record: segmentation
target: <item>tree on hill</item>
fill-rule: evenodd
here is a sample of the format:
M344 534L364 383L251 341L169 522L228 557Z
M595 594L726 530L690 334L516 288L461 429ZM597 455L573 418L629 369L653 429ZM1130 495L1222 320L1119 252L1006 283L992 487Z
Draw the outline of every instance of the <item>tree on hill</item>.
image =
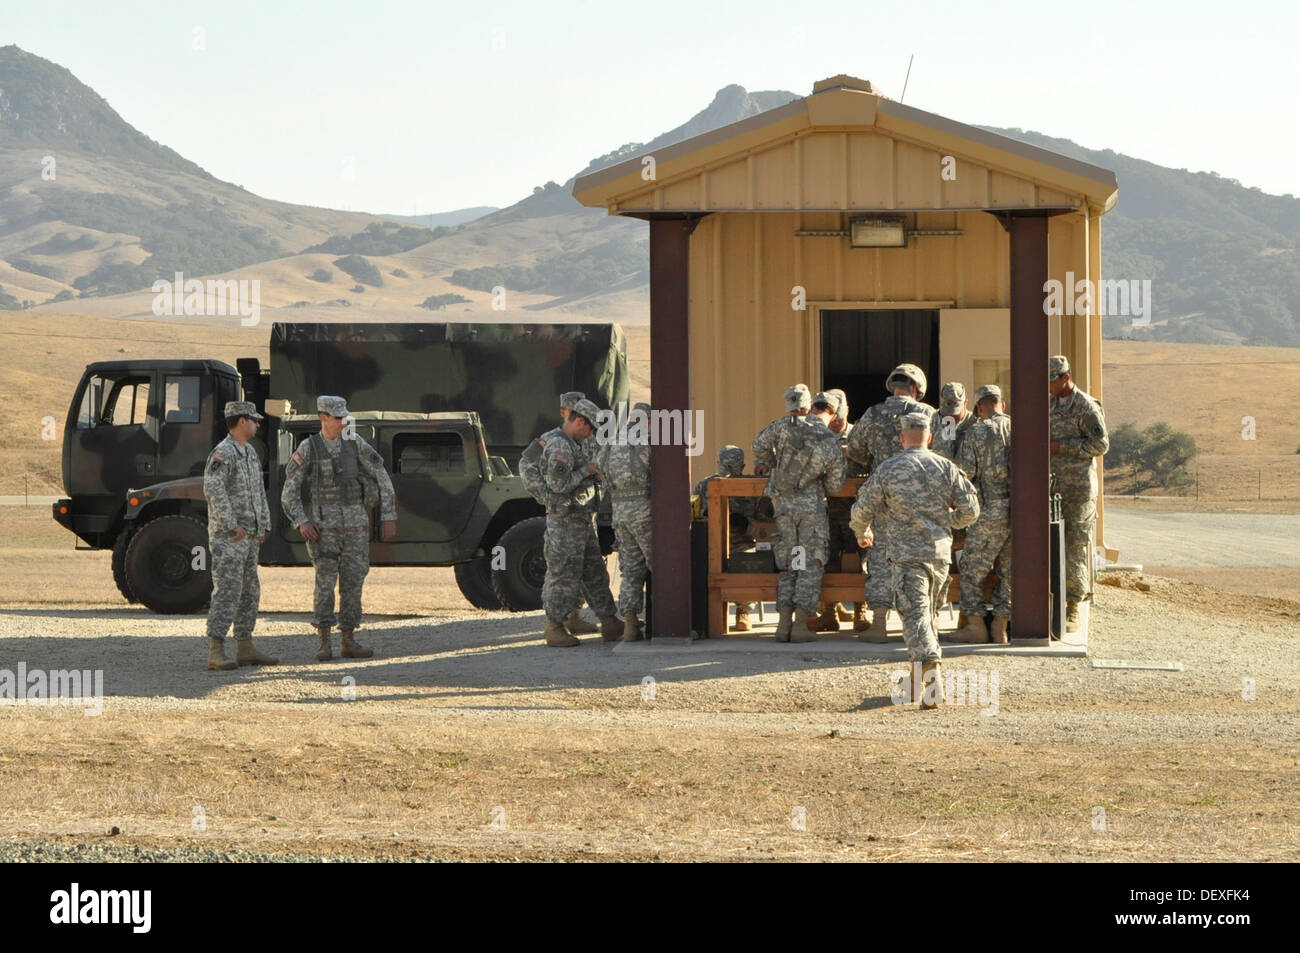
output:
M336 259L333 264L358 282L376 287L384 285L382 275L375 265L360 255L353 254Z
M1130 467L1133 480L1133 493L1152 487L1171 489L1185 489L1195 481L1187 466L1198 452L1193 437L1189 434L1176 431L1166 422L1156 422L1142 430L1127 422L1110 432L1110 447L1104 459L1107 468Z

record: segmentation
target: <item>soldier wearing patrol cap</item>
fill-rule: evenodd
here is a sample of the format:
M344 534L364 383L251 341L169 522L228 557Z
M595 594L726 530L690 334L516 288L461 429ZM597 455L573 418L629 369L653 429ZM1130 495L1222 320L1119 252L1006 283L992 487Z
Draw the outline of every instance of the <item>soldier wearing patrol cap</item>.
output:
M599 421L600 409L587 398L575 402L564 424L539 438L543 448L539 465L540 475L545 487L546 525L544 544L546 572L542 595L547 621L545 637L548 646L567 647L581 644L564 623L586 595L600 618L603 641L617 641L624 635L624 624L617 616L607 571L595 530L596 485L599 470L580 448L581 442L591 437Z
M250 442L263 418L251 401L230 401L223 408L229 435L210 452L204 467L204 492L207 505L211 573L214 586L207 623L209 643L209 670L231 670L241 665L276 664L279 660L259 653L252 641L260 595L258 559L260 545L270 530L270 517L260 461ZM233 623L237 647L234 661L225 652L224 638Z
M886 388L891 396L868 409L858 421L849 437L846 452L851 465L858 465L871 474L887 460L903 451L900 441L901 419L905 414L920 413L929 421L934 409L920 402L926 391L927 381L924 372L914 364L906 363L897 366L886 379ZM887 641L886 626L888 610L896 605L888 559L888 531L876 533L873 546L867 551L868 573L864 593L872 614L870 626L857 635L860 640L879 643Z
M521 477L536 484L541 483L540 462L546 439L556 431L552 430L533 440L521 456L518 469ZM564 622L567 631L573 635L594 633L600 630L583 618L580 611L582 603L581 600ZM562 424L567 421L579 401L586 399L584 392L570 391L560 394L560 414ZM585 442L579 445L579 451L586 455ZM584 591L584 600L591 602Z
M984 385L975 392L976 410L980 419L969 431L962 442L957 462L979 492L980 517L967 531L962 557L960 579L962 615L958 629L949 636L953 641L971 643L1007 643L1011 599L1012 547L1010 525L1010 476L1011 418L1004 412L1001 391L997 385ZM999 581L993 595L994 617L991 633L985 631L982 613L984 582L996 563Z
M1079 602L1091 597L1091 535L1095 526L1098 486L1096 458L1104 455L1109 447L1108 432L1100 403L1073 384L1068 360L1063 354L1049 357L1049 419L1051 472L1056 478L1056 486L1062 497L1062 510L1065 532L1067 632L1078 631Z
M977 492L955 464L927 449L930 414L915 411L901 416L899 441L902 450L875 468L870 478L860 487L852 511L852 525L862 545L870 547L882 529L889 539L888 565L914 674L906 682L904 700L920 700L922 708L935 708L943 698L939 663L942 655L935 631L933 612L934 594L948 574L952 529L969 526L980 515Z
M778 572L777 603L779 619L775 637L777 641L804 642L816 640L815 626L828 544L826 495L840 489L844 481L844 459L835 435L825 426L831 415L828 408L814 414L799 415L800 410L811 407L812 401L805 385L795 385L784 393L789 415L767 426L754 440L752 448L759 472L770 474L765 492L773 503L777 531L772 548Z
M302 441L286 465L282 501L285 514L304 536L315 568L313 623L320 640L316 661L332 659L331 630L337 621L341 637L341 658L369 658L374 651L354 641L354 633L362 621L362 589L369 567L370 517L367 509L377 495L382 521L381 538L391 542L397 534L394 488L379 452L353 432L345 432L345 420L349 415L344 397L318 396L317 405L322 431ZM310 488L310 513L304 508L303 485ZM335 586L337 581L339 612L335 616Z
M962 382L949 382L942 385L939 411L931 418L931 428L933 435L930 450L956 462L962 438L976 420L976 415L968 410L966 394Z

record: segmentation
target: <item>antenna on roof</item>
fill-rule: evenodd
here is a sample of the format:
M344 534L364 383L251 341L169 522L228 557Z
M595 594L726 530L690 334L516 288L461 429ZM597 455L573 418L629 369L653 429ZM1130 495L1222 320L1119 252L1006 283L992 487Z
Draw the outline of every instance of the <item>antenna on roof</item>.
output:
M914 58L914 54L909 55L909 63L902 93L899 102L902 103L905 97L908 80L910 77L910 72Z

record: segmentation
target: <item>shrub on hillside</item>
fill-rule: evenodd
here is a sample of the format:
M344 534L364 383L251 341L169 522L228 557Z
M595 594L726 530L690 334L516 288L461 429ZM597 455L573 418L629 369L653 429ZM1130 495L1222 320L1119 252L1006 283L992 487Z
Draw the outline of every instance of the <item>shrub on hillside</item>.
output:
M375 265L362 256L353 254L336 259L333 264L358 282L377 287L383 286L382 275Z

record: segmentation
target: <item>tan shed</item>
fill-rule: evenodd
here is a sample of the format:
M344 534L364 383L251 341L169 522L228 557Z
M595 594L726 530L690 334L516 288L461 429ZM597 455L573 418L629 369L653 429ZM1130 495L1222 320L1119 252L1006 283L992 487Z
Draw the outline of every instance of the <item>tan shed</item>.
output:
M1021 637L1047 634L1047 355L1066 353L1079 386L1101 400L1101 326L1093 296L1078 313L1046 314L1045 282L1056 278L1071 292L1100 282L1100 217L1118 198L1114 172L888 100L865 81L842 75L818 82L806 98L583 176L573 186L579 202L651 221L651 374L654 407L703 411L702 454L694 458L700 477L712 471L718 448L730 442L746 448L761 426L783 413L782 390L798 381L816 390L839 386L849 394L852 420L885 396L884 377L898 362L911 361L926 371L933 404L944 381L1002 385L1016 422L1013 456L1014 631ZM688 532L680 504L690 492L689 458L664 446L655 450L656 579L689 573ZM662 587L655 593L656 637L686 636L690 629L690 599Z

